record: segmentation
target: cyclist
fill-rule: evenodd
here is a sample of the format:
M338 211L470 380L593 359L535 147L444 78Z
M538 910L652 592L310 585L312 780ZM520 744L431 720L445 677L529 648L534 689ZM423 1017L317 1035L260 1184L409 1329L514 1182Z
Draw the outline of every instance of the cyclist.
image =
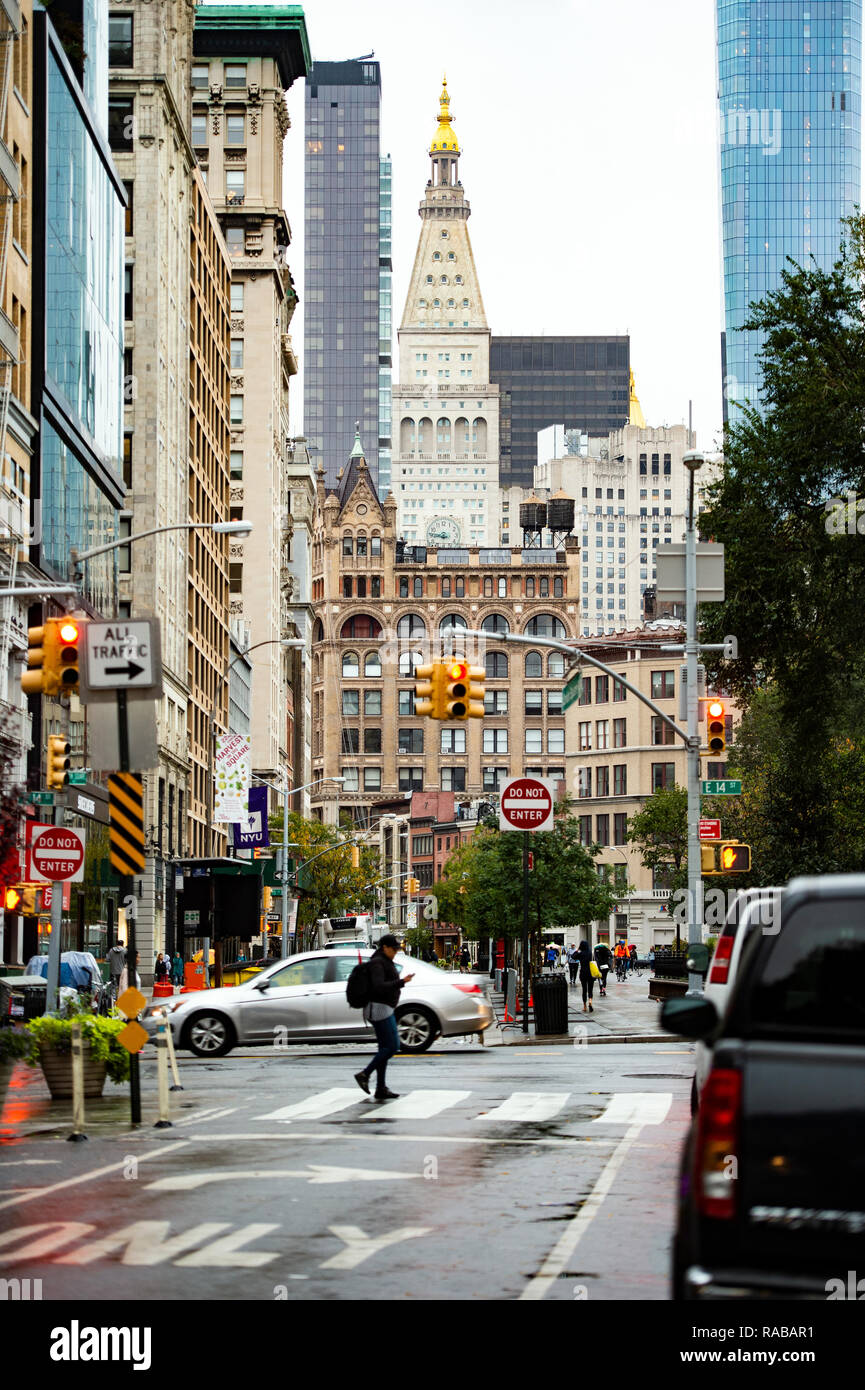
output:
M616 976L618 983L625 979L627 970L628 952L624 940L619 940L614 950L616 969Z

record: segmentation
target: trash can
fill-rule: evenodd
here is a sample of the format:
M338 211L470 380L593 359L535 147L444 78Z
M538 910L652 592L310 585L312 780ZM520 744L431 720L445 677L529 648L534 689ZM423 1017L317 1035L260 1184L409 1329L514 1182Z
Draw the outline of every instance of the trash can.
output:
M533 1004L536 1035L568 1033L568 986L565 978L562 974L536 975L532 982Z

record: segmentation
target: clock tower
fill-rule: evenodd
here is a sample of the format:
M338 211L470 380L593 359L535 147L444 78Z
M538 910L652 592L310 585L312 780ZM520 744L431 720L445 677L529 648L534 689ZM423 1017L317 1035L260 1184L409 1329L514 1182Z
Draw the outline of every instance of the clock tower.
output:
M430 174L419 210L421 228L412 274L399 332L399 384L393 387L394 456L392 488L398 504L398 531L407 542L438 548L496 547L499 543L499 387L489 381L490 336L468 229L469 207L460 176L460 147L453 125L446 78L440 96L436 130L430 146Z

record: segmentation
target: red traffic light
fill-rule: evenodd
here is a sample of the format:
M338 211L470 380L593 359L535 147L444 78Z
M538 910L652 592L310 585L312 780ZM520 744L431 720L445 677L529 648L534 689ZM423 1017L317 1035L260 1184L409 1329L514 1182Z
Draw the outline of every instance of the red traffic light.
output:
M722 702L718 700L713 700L709 702L708 709L708 713L711 718L721 718L724 714L724 706Z
M59 631L61 639L65 644L73 644L77 642L79 635L79 628L77 624L70 620L66 620L61 623Z
M466 662L454 661L447 666L448 676L451 681L465 681L468 675L468 665Z

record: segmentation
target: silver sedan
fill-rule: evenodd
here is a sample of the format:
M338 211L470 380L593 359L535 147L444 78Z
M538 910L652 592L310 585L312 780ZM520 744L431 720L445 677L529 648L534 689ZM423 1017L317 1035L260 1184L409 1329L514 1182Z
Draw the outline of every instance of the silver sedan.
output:
M348 1006L345 983L357 962L372 956L372 949L353 947L305 953L268 965L255 978L237 986L196 991L156 1001L146 1009L142 1022L151 1036L155 1034L160 1014L168 1017L175 1044L201 1057L221 1057L237 1046L317 1042L372 1042L375 1031L363 1021L362 1011ZM448 974L429 964L398 953L393 962L399 971L415 975L402 991L396 1013L402 1052L418 1053L427 1050L438 1036L449 1037L484 1032L495 1019L487 994L477 978Z

